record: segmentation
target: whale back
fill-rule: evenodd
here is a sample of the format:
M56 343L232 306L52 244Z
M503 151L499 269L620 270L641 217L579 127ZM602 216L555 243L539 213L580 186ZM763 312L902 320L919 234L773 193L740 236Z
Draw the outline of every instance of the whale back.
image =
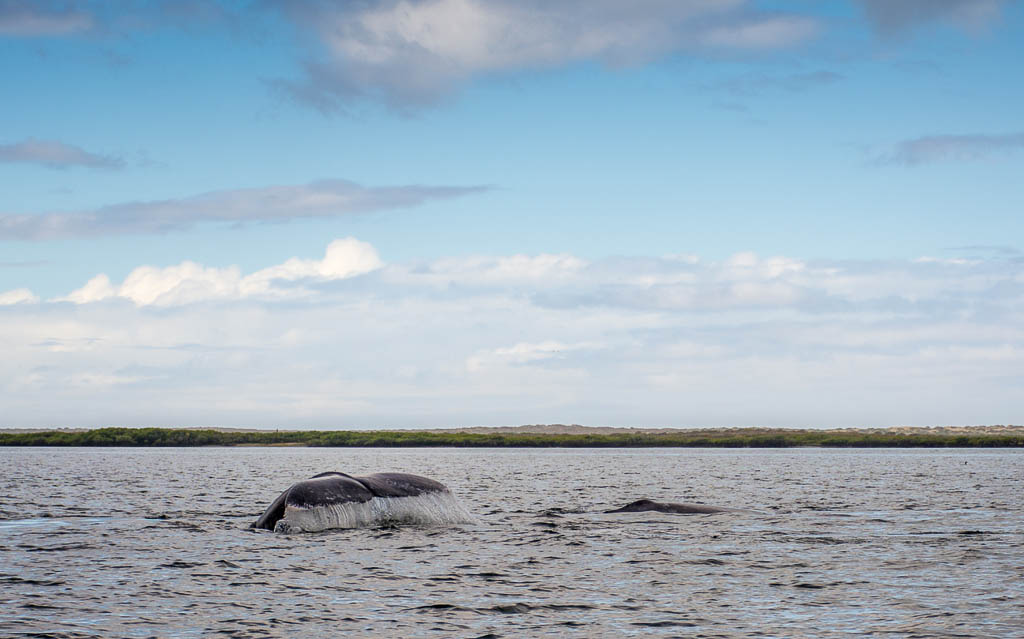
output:
M647 499L642 499L630 503L618 509L604 511L607 513L630 512L644 512L651 511L668 513L691 514L703 514L727 512L733 512L735 509L712 506L702 504L658 502Z
M630 503L620 508L606 511L606 513L629 512L636 512L647 511L656 509L657 503L647 499L641 499Z

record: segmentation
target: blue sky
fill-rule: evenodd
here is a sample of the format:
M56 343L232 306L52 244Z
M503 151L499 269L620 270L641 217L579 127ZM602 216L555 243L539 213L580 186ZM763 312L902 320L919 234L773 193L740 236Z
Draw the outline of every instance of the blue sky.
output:
M998 0L852 0L848 2L436 0L201 2L0 2L0 322L2 427L136 425L303 427L395 427L572 423L647 426L865 426L1021 422L1024 378L1024 118L1024 84L1016 79L1024 56L1024 3Z

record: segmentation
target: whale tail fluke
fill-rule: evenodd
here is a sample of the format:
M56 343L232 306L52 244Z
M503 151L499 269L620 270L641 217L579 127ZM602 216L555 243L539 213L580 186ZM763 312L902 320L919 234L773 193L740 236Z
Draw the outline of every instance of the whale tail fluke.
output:
M402 473L381 473L357 477L338 472L325 472L292 485L273 502L252 526L279 532L313 532L333 528L350 528L394 524L447 524L470 523L474 521L471 515L455 498L444 484L428 478Z
M275 523L274 531L280 533L317 532L332 529L344 529L398 525L410 525L431 526L468 524L476 521L450 492L436 492L407 497L377 497L365 502L347 502L321 505L309 508L290 508L284 517Z

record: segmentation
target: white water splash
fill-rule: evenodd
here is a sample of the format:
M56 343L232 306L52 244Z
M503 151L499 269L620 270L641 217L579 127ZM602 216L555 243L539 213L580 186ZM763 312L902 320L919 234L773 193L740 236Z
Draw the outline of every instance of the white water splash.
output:
M352 528L378 526L390 524L447 525L471 523L475 521L470 512L465 509L451 493L427 493L416 496L408 497L377 497L362 503L351 502L306 508L287 506L283 518L276 523L273 531L281 533L314 532L335 528Z

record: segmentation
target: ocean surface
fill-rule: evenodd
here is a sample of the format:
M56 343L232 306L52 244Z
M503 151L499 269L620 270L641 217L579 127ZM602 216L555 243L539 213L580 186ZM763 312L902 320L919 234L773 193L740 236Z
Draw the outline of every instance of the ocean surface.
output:
M290 448L91 449L0 448L0 637L777 637L1024 637L1024 451L1004 449L879 450L557 449L320 449ZM393 470L424 475L448 484L476 521L451 527L382 527L284 535L247 527L289 484L329 469L358 475ZM757 512L692 515L600 512L642 498L748 508Z

